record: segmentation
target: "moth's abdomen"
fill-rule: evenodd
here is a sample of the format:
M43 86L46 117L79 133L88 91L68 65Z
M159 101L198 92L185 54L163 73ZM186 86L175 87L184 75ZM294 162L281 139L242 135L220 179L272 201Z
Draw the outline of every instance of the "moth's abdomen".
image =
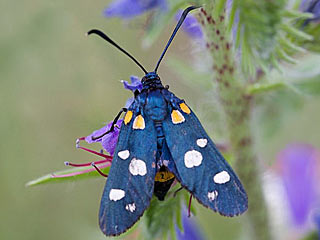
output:
M158 90L153 90L155 91L150 91L147 98L146 104L144 109L146 114L154 121L163 121L166 117L168 113L167 110L167 104L160 91Z

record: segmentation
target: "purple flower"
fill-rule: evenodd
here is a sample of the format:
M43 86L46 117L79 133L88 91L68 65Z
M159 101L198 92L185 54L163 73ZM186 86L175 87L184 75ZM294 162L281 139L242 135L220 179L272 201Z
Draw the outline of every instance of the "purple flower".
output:
M314 15L313 18L308 19L304 22L303 26L304 26L313 21L314 22L319 21L320 19L320 0L303 0L302 2L301 0L300 8L302 11L311 13Z
M183 24L182 23L182 28L190 37L195 38L201 38L203 37L203 33L201 27L196 18L192 15L188 15L185 20ZM176 15L176 19L177 21L179 20L181 16L183 11L181 10L180 9Z
M142 89L142 84L139 77L131 75L130 78L131 83L128 83L128 81L122 80L121 81L123 84L125 89L132 91L134 93L137 89L140 92ZM125 108L127 108L133 103L134 99L133 97L128 99L125 105Z
M282 176L285 189L294 224L301 226L305 224L312 208L313 208L316 200L316 191L317 187L316 176L316 165L318 152L315 148L307 144L296 143L288 145L285 149L280 152L278 156L278 160L281 166Z
M125 19L129 19L142 14L147 11L156 8L158 8L163 11L167 10L167 1L165 0L114 0L104 11L104 15L107 17L117 17Z
M117 143L118 137L120 130L121 125L123 120L121 119L119 120L118 120L114 129L115 130L107 134L102 137L95 140L92 139L92 137L98 137L105 133L106 132L111 128L113 122L110 122L105 126L100 129L95 131L91 134L86 137L85 136L85 141L90 144L94 142L101 142L102 147L113 156L115 149Z
M138 90L140 92L142 89L142 84L139 77L135 76L132 75L131 77L130 75L130 79L131 83L128 83L128 81L122 80L121 81L123 84L125 89L129 90L133 92L136 90Z
M184 211L182 220L184 232L181 232L177 226L176 227L176 232L178 240L203 240L204 238L199 229L199 228L195 222L189 216L188 218L186 214Z

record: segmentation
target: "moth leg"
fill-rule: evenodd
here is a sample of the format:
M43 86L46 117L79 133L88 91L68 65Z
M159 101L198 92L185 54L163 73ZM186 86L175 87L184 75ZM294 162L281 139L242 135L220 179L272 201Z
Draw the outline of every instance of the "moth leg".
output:
M127 108L122 108L117 115L114 120L111 127L108 131L104 133L99 136L95 137L92 136L92 140L96 140L113 131L115 126L116 126L116 123L120 117L123 112L127 112Z
M96 170L100 175L107 178L108 176L108 175L103 173L95 164L93 161L91 164Z
M175 191L173 195L175 198L177 194L177 193L183 189L183 187L181 187Z

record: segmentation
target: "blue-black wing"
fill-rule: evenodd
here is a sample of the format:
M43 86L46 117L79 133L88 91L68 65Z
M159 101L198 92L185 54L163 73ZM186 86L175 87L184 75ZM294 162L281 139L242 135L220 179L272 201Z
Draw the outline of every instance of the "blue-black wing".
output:
M127 112L122 124L119 137L112 164L101 201L99 217L99 221L100 227L103 233L108 236L113 236L121 234L130 228L142 215L148 206L153 194L155 174L156 170L155 165L157 144L156 134L153 122L146 117L135 113L131 110Z
M196 116L187 106L184 102L179 99L174 99L175 104L177 109L168 108L171 113L171 118L169 115L163 122L163 128L167 144L173 158L176 168L177 174L177 178L184 187L193 194L196 199L205 206L226 216L232 216L239 215L248 209L248 202L247 195L240 181L232 169L218 150L213 142L207 134Z

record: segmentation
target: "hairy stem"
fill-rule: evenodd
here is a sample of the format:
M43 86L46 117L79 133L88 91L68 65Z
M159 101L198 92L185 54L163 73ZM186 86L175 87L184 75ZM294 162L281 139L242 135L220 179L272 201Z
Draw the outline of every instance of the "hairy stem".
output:
M258 161L257 157L254 152L253 139L250 129L250 116L253 98L247 94L246 87L239 77L237 79L237 70L234 59L235 59L229 35L226 31L227 25L225 15L225 11L222 10L218 17L214 11L215 1L208 0L206 5L201 9L200 16L200 21L206 34L207 41L206 46L212 57L213 61L214 80L217 86L218 97L225 114L225 118L229 133L229 140L231 145L231 149L235 157L235 166L238 174L248 194L249 202L249 208L243 219L247 219L250 227L251 239L272 240L266 204L263 194Z

